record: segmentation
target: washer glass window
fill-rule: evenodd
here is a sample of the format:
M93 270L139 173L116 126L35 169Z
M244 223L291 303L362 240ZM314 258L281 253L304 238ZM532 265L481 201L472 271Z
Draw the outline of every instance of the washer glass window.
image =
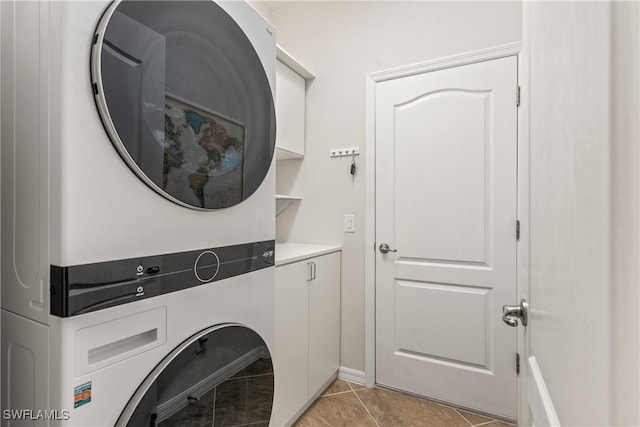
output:
M92 70L96 100L102 120L111 139L121 156L146 184L175 203L198 209L217 209L232 206L251 196L260 185L269 169L275 144L275 116L271 89L261 61L249 39L232 17L213 1L124 1L114 3L105 13L99 25L92 53Z
M228 426L249 425L268 426L271 416L274 393L274 382L273 367L270 354L265 343L254 331L242 326L234 325L210 328L189 339L167 356L149 375L128 403L116 424L117 427L132 427L149 426L168 427L218 425Z

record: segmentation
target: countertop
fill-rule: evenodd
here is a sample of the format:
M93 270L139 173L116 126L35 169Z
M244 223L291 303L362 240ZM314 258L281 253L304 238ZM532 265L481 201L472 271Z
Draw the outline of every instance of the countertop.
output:
M277 242L275 249L275 265L278 266L287 264L306 259L339 251L341 250L341 246L294 243L281 243Z

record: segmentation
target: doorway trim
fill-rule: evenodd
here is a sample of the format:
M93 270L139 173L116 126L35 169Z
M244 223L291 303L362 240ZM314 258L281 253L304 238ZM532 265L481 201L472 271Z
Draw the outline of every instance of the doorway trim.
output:
M366 77L366 107L365 130L366 163L365 190L365 361L364 382L368 387L376 384L375 365L376 333L375 329L376 319L375 297L376 293L375 234L376 224L375 209L376 205L375 194L376 159L375 152L376 145L375 136L375 101L376 85L381 82L439 70L512 56L518 56L518 81L520 85L521 56L522 42L517 42L489 48L380 71L368 73ZM528 147L521 145L521 130L520 126L522 115L518 110L518 164L517 207L518 217L522 222L523 216L528 216ZM526 277L521 273L523 261L528 264L528 252L521 258L521 248L528 248L528 232L523 232L518 243L517 274L517 298L528 293L528 271L525 267ZM523 334L518 330L518 353L524 348ZM522 389L519 378L518 390ZM527 285L526 292L523 286Z

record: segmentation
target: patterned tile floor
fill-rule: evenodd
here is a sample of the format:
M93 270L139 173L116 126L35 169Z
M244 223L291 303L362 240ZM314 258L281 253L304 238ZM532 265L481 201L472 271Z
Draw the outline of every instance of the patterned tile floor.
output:
M369 388L356 384L336 379L327 389L300 418L293 427L340 427L465 427L477 426L490 427L512 427L512 425L480 415L446 406L424 399L396 392L378 388Z

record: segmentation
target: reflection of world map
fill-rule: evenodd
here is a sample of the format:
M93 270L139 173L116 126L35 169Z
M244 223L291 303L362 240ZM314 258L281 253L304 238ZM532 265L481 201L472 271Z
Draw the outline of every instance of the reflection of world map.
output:
M217 208L234 205L242 200L242 184L245 130L243 126L170 97L165 97L164 149L163 189L184 202L205 208Z

